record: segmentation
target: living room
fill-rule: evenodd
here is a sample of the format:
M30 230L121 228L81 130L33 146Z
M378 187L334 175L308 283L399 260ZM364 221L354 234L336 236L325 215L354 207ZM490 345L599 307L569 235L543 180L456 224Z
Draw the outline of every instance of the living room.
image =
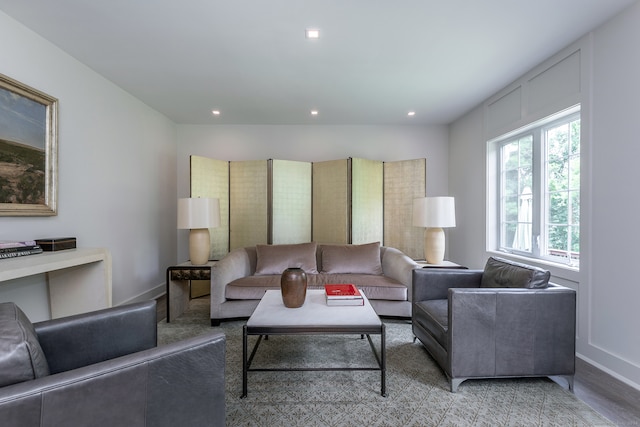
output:
M108 247L113 258L113 305L155 298L164 292L166 267L188 259L188 233L176 229L176 198L189 196L189 155L197 155L226 160L277 159L316 161L355 157L387 161L427 157L427 194L450 195L456 198L457 227L447 231L448 258L471 268L481 268L491 252L487 242L487 144L485 105L511 90L515 84L578 48L581 52L583 139L585 159L581 220L582 234L580 272L552 267L553 280L578 290L577 356L635 388L640 390L640 343L626 331L640 321L636 304L640 291L619 266L634 265L638 232L620 225L633 223L639 202L632 197L620 197L640 176L633 157L640 150L635 142L634 124L640 112L636 100L640 95L640 65L636 53L640 32L640 6L635 2L603 24L555 49L550 55L495 88L488 97L451 122L427 125L352 124L244 125L194 125L173 121L82 63L11 15L11 1L0 1L0 23L0 73L59 98L58 215L49 217L2 217L2 241L47 237L76 236L79 247ZM0 287L0 301L16 301L34 322L50 317L45 280L39 276L11 282Z

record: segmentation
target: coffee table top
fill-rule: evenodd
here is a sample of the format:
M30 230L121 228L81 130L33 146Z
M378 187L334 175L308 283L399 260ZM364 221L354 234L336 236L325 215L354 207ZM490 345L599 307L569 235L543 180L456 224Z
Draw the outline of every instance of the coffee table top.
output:
M364 306L330 306L326 305L324 290L307 290L305 302L301 308L288 308L284 306L280 290L267 290L264 296L247 322L247 328L249 333L368 333L380 333L382 322L364 295Z

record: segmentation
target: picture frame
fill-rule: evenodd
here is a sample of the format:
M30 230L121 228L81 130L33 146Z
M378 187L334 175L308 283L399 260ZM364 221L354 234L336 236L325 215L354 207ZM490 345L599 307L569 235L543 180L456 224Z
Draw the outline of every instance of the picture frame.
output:
M58 100L53 97L4 75L0 73L0 216L57 216L58 154Z

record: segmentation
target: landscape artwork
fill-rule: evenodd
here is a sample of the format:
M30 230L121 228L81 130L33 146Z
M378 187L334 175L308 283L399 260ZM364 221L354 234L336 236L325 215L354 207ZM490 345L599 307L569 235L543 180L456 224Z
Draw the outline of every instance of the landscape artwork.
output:
M57 100L8 78L0 75L0 216L56 215L55 197L57 172L56 167L56 113Z

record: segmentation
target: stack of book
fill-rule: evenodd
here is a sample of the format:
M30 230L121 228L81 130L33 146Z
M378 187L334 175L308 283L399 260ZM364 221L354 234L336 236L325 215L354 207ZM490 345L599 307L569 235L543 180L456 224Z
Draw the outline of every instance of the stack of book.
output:
M351 284L326 284L325 288L326 304L332 306L338 306L351 305L360 306L364 305L364 300L362 295L355 285Z
M11 258L42 253L43 249L34 241L0 241L0 259Z

